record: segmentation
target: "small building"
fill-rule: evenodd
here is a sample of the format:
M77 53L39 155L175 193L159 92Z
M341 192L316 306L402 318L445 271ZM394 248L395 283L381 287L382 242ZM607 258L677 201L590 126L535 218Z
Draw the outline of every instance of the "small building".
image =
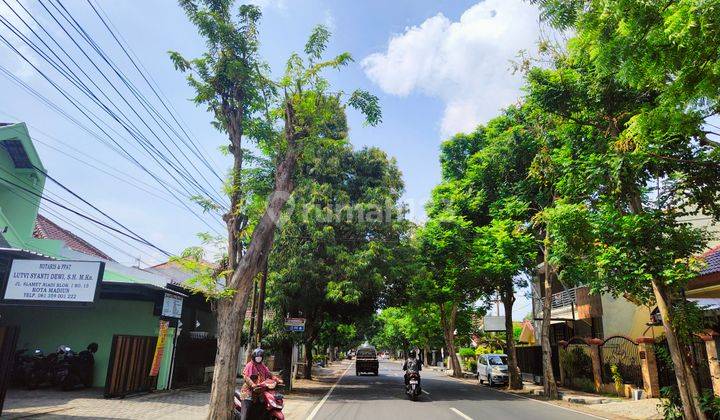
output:
M187 364L178 366L175 359L192 359L199 349L215 356L214 343L208 348L207 342L214 340L215 326L209 306L202 296L194 296L180 285L184 279L176 273L169 273L160 269L144 269L122 265L90 242L74 233L46 214L38 214L45 183L45 170L24 124L0 124L0 280L0 293L15 287L7 282L8 274L25 260L43 260L69 266L68 262L89 264L100 267L95 294L81 302L67 296L57 298L45 296L40 301L35 297L22 301L7 299L7 294L0 294L0 325L18 330L17 348L40 349L47 354L54 351L60 345L67 345L79 352L92 342L99 344L95 360L93 386L104 387L106 396L122 396L130 393L170 388L176 375L180 384L202 383L208 377L207 354L188 372ZM182 336L201 336L206 345L189 344L181 348Z

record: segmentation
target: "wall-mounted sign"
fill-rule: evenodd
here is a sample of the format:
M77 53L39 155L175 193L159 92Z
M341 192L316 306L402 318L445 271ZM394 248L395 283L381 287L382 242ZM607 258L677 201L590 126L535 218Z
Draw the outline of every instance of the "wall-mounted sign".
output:
M183 298L179 296L169 293L165 293L163 303L162 312L162 316L176 318L181 318L182 310Z
M86 305L94 303L104 269L104 263L91 261L64 261L15 259L12 262L3 291L3 303L30 304L44 302L51 302L66 305Z
M286 318L284 322L285 327L286 331L301 332L305 332L305 318Z
M490 332L505 331L505 316L484 316L483 319L483 331Z

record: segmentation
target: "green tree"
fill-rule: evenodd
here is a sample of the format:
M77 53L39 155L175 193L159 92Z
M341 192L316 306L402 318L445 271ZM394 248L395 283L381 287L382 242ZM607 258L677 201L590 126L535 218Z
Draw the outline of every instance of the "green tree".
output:
M395 162L379 149L369 148L354 151L346 138L326 140L306 149L299 168L301 176L295 196L294 208L285 221L279 233L272 263L273 291L281 312L306 318L305 331L302 338L307 359L311 361L313 348L321 336L329 337L339 325L360 323L368 318L379 308L386 288L403 280L389 255L401 258L404 238L410 225L404 218L404 209L399 202L403 189L401 177ZM339 345L328 340L321 340L326 345ZM309 368L304 374L310 378Z
M244 315L254 279L265 263L272 245L275 229L282 210L295 187L293 179L298 158L307 145L325 136L342 96L329 90L329 83L320 75L324 69L344 67L352 60L347 52L325 62L321 59L330 35L325 28L317 26L306 45L306 60L294 53L289 59L284 76L275 84L265 74L267 69L258 56L258 24L261 14L257 6L242 5L235 12L233 0L179 0L180 5L206 42L207 51L198 58L188 60L175 51L169 54L177 70L188 73L187 81L195 91L194 102L207 108L214 117L213 126L228 135L229 144L227 150L234 160L226 190L230 198L230 206L224 218L227 224L227 252L217 272L199 277L200 288L214 299L218 322L218 345L209 412L211 419L230 418ZM272 159L273 192L257 206L263 209L257 219L251 220L247 202L249 191L243 183L243 166L247 157L243 139L249 139ZM362 110L370 124L377 124L381 118L376 98L364 91L355 91L347 100L348 104ZM207 207L214 205L205 198L199 196L196 201ZM284 126L279 134L275 129L279 119ZM224 277L224 287L219 286L216 277Z
M557 116L563 130L574 135L565 137L568 154L555 160L584 176L585 201L597 218L599 276L594 288L619 293L633 293L657 304L663 318L663 325L673 360L686 418L702 418L695 375L682 356L682 341L675 318L683 318L675 302L682 299L680 292L696 268L692 256L703 247L702 235L684 224L681 217L702 212L718 217L718 200L720 193L717 176L720 165L718 147L706 128L709 117L717 114L720 85L716 69L720 59L710 46L717 41L718 2L693 0L664 2L612 1L590 2L550 0L538 1L546 18L558 27L573 28L576 35L569 41L567 51L555 50L552 68L536 68L529 72L529 98L547 113ZM569 181L557 186L564 188L575 183ZM624 232L629 236L621 239L616 232Z

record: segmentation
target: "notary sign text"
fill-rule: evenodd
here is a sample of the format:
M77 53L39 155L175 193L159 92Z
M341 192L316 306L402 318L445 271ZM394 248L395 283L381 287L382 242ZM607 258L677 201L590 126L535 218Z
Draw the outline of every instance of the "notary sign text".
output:
M12 263L4 296L5 300L49 301L66 302L91 303L94 301L98 278L101 268L101 262L79 261L24 260L16 259Z

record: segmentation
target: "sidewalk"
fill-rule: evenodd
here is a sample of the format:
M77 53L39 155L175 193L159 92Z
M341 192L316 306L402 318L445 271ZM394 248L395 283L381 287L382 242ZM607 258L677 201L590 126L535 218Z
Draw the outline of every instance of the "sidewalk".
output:
M65 392L47 389L37 391L9 390L2 415L3 419L39 418L48 419L75 419L82 417L97 419L150 419L155 420L174 419L203 420L207 418L209 395L209 387L197 387L170 391L162 391L119 399L104 399L101 388ZM325 368L313 368L313 380L296 380L294 390L286 393L284 413L287 419L305 419L315 405L325 394L347 367L348 363L336 363Z
M497 387L491 388L497 391L516 395L520 397L534 399L542 402L559 406L613 420L632 419L663 419L662 414L658 411L659 398L651 398L635 401L623 398L611 397L581 392L559 387L561 399L549 401L544 399L542 395L542 386L525 381L523 390L509 390ZM454 378L461 381L481 386L476 380L463 378ZM452 371L445 371L449 376Z
M346 369L350 362L340 361L342 362L336 362L324 368L313 367L313 380L299 379L294 382L293 391L287 395L285 402L285 407L283 411L287 419L305 419L310 413L315 405L325 394L329 388L333 385Z

